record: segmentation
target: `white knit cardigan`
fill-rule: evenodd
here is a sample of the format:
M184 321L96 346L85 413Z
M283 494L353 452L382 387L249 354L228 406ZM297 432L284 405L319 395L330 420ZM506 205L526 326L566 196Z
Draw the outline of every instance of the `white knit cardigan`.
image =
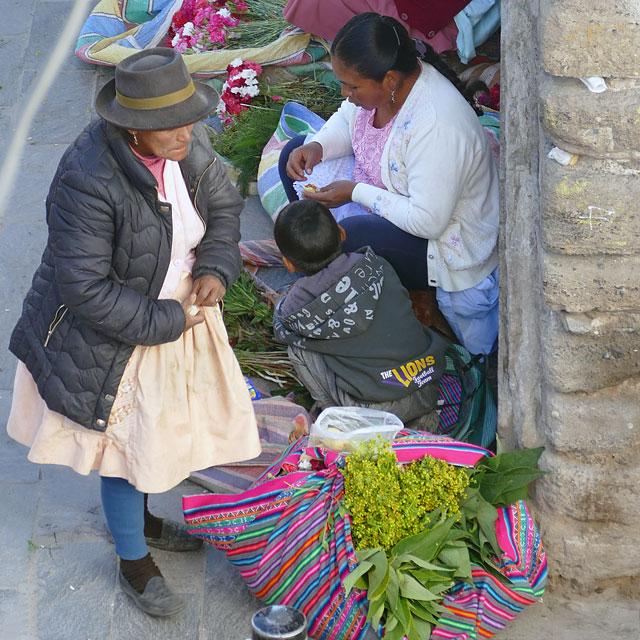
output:
M380 163L382 180L386 190L363 183L356 184L352 199L409 233L429 240L427 258L429 284L450 291L460 291L478 285L497 265L497 241L499 217L499 191L497 169L487 136L474 111L453 85L430 65L422 63L422 71L396 118L384 148ZM323 147L323 160L353 154L352 139L355 121L360 109L346 99L313 139Z

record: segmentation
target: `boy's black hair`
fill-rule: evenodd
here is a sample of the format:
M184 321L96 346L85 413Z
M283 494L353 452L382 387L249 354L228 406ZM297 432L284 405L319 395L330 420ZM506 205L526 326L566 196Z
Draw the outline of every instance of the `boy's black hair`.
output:
M342 253L340 229L331 212L325 205L313 200L299 200L291 203L284 208L277 217L274 228L274 237L277 245L282 255L292 262L297 270L307 275L312 275L320 271Z

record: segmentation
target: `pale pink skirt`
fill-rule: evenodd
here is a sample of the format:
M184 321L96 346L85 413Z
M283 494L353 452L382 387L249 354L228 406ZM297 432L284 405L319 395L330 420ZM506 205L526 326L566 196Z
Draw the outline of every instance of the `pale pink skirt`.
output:
M254 413L246 385L237 361L229 344L220 309L216 307L205 308L205 321L186 332L176 341L152 347L136 347L123 375L105 433L92 431L47 408L32 377L22 362L18 364L7 431L11 437L30 448L28 459L35 463L65 465L84 475L96 469L101 475L125 478L139 490L148 493L164 492L175 486L195 471L214 466L250 459L259 455L261 450ZM190 278L182 282L180 289L190 285Z

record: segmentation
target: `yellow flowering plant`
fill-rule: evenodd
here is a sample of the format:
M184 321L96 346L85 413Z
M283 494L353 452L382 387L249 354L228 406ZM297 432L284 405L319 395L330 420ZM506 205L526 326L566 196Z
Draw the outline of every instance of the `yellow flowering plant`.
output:
M429 455L402 466L389 444L375 441L365 444L346 458L343 473L345 481L345 506L351 517L351 532L359 566L343 581L347 592L354 587L366 589L369 602L368 620L375 630L381 624L385 629L385 640L421 640L429 637L443 607L440 602L457 581L472 582L471 565L477 564L503 579L495 567L501 554L495 533L496 507L506 506L519 499L528 497L527 484L543 473L535 468L543 448L504 453L480 459L474 467L457 467Z

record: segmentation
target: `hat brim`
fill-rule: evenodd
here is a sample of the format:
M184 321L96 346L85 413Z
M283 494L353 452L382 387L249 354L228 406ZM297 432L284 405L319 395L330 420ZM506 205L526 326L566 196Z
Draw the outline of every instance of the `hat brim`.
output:
M147 110L137 110L122 106L115 98L115 79L111 79L99 92L95 104L96 110L101 117L114 125L127 129L150 130L161 130L177 128L198 121L206 116L215 109L219 101L219 94L214 88L194 80L196 90L188 99L173 106Z

